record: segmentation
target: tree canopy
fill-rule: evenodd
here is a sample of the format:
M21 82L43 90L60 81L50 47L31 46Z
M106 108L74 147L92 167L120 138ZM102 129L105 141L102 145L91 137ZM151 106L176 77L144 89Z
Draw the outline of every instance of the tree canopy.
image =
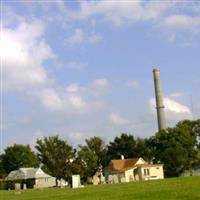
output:
M137 156L135 151L136 143L136 142L133 135L129 135L125 133L123 133L119 136L121 137L115 137L114 141L109 143L108 148L108 155L109 155L111 159L119 159L121 156L122 155L126 158L131 158Z
M65 141L61 139L57 136L54 136L50 137L45 137L43 140L39 139L37 140L35 148L37 149L37 155L39 160L43 165L43 170L58 179L62 179L61 178L65 179L69 178L70 175L71 177L71 170L70 172L71 166L71 160L74 156L74 151L72 147Z
M178 123L174 128L169 128L165 130L158 132L155 136L151 137L151 144L153 148L154 160L154 162L160 162L164 163L164 167L166 176L177 176L185 170L190 169L195 163L199 162L197 146L197 139L196 134L197 134L196 130L199 130L198 124L194 122L196 121L191 122L187 120L188 121L183 121Z
M0 163L2 170L3 170L7 173L11 172L10 171L19 169L21 167L37 167L39 163L38 162L37 158L33 151L31 149L29 145L14 144L13 146L10 146L5 149L5 153L1 155L1 165Z
M84 145L79 145L78 156L77 158L82 164L83 179L86 180L88 176L89 177L93 176L99 169L99 168L104 167L106 166L108 162L107 157L107 147L104 142L100 137L93 137L85 140L86 144Z

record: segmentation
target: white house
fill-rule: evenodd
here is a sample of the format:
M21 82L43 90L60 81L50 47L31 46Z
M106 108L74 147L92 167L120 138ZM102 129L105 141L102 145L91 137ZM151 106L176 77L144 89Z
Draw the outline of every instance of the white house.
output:
M11 171L6 178L6 181L12 181L29 184L31 186L29 187L40 188L52 187L56 185L56 178L51 176L47 174L40 168L20 168L17 170Z
M107 182L110 183L127 182L143 180L163 179L164 177L163 168L163 164L151 164L147 163L144 159L140 158L134 158L132 159L131 159L111 160L109 164L104 170L105 177Z

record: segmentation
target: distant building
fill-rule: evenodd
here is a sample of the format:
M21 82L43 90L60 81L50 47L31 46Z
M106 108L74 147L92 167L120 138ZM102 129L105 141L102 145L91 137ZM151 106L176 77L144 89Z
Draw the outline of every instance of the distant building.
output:
M164 177L163 168L163 164L151 164L147 163L143 158L123 159L123 156L121 160L111 160L109 164L104 170L105 178L106 178L106 182L111 183L127 182L143 180L150 180L163 179Z
M41 168L20 168L17 170L11 171L6 178L6 181L12 181L16 183L27 184L28 186L28 188L43 188L52 187L56 185L56 178L49 175L42 171Z

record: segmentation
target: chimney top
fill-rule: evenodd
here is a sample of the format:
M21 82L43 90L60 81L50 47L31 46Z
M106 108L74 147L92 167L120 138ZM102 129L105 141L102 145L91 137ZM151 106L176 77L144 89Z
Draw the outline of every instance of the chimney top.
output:
M157 68L155 68L154 67L153 72L161 71Z

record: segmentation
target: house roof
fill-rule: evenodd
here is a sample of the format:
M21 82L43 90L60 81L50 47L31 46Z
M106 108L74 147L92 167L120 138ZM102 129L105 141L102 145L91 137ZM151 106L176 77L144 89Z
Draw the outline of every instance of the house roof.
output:
M8 175L6 179L6 180L10 180L25 179L43 178L50 178L51 176L45 173L39 168L20 168L17 170L11 171Z
M143 163L147 163L141 158L132 158L132 159L116 160L111 160L111 161L107 168L109 170L116 171L120 172L120 171L122 172L132 168L136 167L137 164L140 159L142 162Z

